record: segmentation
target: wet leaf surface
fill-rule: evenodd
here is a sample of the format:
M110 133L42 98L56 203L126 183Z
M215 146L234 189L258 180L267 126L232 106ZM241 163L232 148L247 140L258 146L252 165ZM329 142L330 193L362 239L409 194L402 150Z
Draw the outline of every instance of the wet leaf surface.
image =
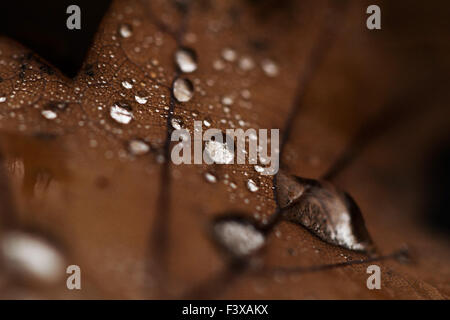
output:
M12 232L25 232L31 228L62 248L65 262L81 266L84 288L80 291L67 291L64 279L56 284L35 285L18 279L9 272L3 257L0 272L0 297L5 298L318 298L449 298L449 238L422 225L424 184L420 169L428 149L441 143L448 132L448 50L443 44L448 34L441 26L443 10L428 9L427 28L400 23L404 8L399 4L381 3L386 13L383 32L371 33L365 29L365 1L290 1L282 8L272 1L191 1L114 1L102 21L80 72L70 80L56 68L14 40L0 38L0 117L2 168L0 172L1 242ZM230 164L174 165L170 160L172 130L178 127L193 131L193 120L200 120L205 128L281 128L281 165L287 177L310 179L289 183L287 191L273 177L261 175L257 166ZM315 235L300 225L280 219L286 203L292 202L292 219L305 218L304 212L332 215L357 204L379 253L376 258L335 245L323 223ZM382 290L368 290L366 267L374 262L382 267ZM408 5L410 16L423 14L421 6ZM364 230L353 230L358 242L368 240ZM216 221L227 223L213 232ZM411 263L402 264L407 252L411 257ZM306 210L321 203L320 210ZM236 253L245 258L234 259Z

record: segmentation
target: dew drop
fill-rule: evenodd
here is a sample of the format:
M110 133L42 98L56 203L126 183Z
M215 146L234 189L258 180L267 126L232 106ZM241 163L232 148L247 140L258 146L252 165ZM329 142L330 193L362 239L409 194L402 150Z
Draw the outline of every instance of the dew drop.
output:
M217 180L216 176L208 172L206 172L205 175L204 174L206 180L211 183L216 183L217 181Z
M145 142L139 139L133 139L129 141L128 148L131 154L136 155L142 155L148 153L150 149L149 145Z
M258 230L250 223L242 219L228 219L226 220L216 222L214 226L214 231L216 238L220 245L230 253L239 257L243 257L255 252L263 246L265 242L265 238L262 232Z
M143 104L147 103L148 100L147 93L142 91L140 92L138 92L138 93L135 97L136 102L140 103L138 104Z
M0 247L1 253L1 257L7 267L13 272L25 277L44 282L53 283L59 280L64 274L64 259L60 251L47 241L37 236L22 232L16 231L9 231L2 237Z
M197 68L197 60L195 52L191 49L186 48L182 48L178 50L177 50L175 54L175 60L178 67L182 72L186 73L190 73L196 70Z
M6 96L2 96L4 95L0 96L0 103L2 103L6 101Z
M239 58L239 66L242 70L247 71L248 71L254 68L254 62L250 57L246 56Z
M302 225L307 228L313 233L326 242L341 246L348 249L362 251L369 251L373 249L373 244L369 234L365 226L364 220L360 210L351 196L337 188L329 182L303 178L288 175L280 170L276 177L278 199L284 215L289 220Z
M203 124L207 127L210 127L212 122L210 118L206 118L203 120Z
M173 85L173 93L175 98L180 102L185 102L189 101L192 97L194 93L193 86L192 82L190 80L182 78L177 78L179 79L176 79Z
M123 80L125 81L121 81L123 82L121 83L124 88L127 89L131 89L133 86L134 85L130 82L126 80Z
M181 119L177 117L173 117L171 120L171 124L174 129L178 130L182 129L183 123Z
M270 77L275 77L278 75L279 71L279 69L276 63L273 61L269 59L266 59L261 62L261 66L266 75Z
M261 173L264 171L264 168L258 165L255 165L254 168L256 172Z
M259 188L256 184L252 179L249 179L247 182L247 188L248 188L250 192L255 192L259 190Z
M124 23L125 24L121 24L119 28L119 34L124 38L128 38L132 35L133 31L131 25Z
M236 52L232 49L230 48L226 48L222 50L222 56L224 60L231 62L235 61L237 56Z
M42 110L41 113L41 115L45 118L49 120L52 120L57 118L57 113L51 110Z
M229 149L226 143L224 143L217 141L211 141L213 140L206 142L205 147L206 154L207 154L212 161L218 164L228 164L233 163L234 159L234 154Z
M115 103L110 109L110 116L117 122L123 124L127 124L132 120L133 116L131 110L131 109L128 105L121 103Z
M224 96L224 98L223 96L221 100L222 104L223 104L227 106L228 106L232 105L234 101L232 97L230 96Z

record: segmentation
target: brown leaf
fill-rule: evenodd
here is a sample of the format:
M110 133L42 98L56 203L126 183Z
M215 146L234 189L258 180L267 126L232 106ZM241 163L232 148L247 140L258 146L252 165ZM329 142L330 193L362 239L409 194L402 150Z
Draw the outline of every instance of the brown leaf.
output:
M448 239L423 227L418 217L424 192L419 168L430 145L437 145L448 132L448 114L445 76L448 72L448 51L442 43L449 33L439 27L443 10L432 10L423 29L400 23L398 17L405 14L402 5L383 2L383 31L369 32L365 27L367 3L359 1L290 1L280 7L275 1L151 1L125 0L113 2L101 24L81 70L73 80L12 39L0 38L0 126L3 169L0 173L0 203L2 240L12 231L36 232L56 249L65 265L78 264L82 271L82 290L67 290L64 278L48 285L25 280L24 271L4 265L0 269L1 298L304 298L449 298ZM272 177L260 175L252 165L174 165L169 159L173 144L169 138L175 125L193 131L193 120L199 120L223 131L229 127L281 129L281 166L288 175L319 180L324 177L334 184L292 183L285 192ZM350 193L360 209L381 256L375 258L337 246L322 223L317 233L324 241L299 226L280 219L287 196L299 200L293 213L305 224L305 210L313 204L324 204L318 214L334 213L355 205L336 185ZM382 290L367 290L367 265L377 263L383 270ZM399 264L405 242L414 254L415 264ZM392 123L382 127L384 107L393 112ZM410 17L422 14L422 9L408 3ZM353 230L359 241L368 241L364 229ZM226 222L225 228L214 229L218 221ZM183 95L173 95L175 83ZM180 67L180 60L197 66ZM193 53L192 60L184 54L180 50ZM326 192L331 192L332 200L325 200ZM256 187L249 191L249 179ZM412 95L411 103L403 103Z

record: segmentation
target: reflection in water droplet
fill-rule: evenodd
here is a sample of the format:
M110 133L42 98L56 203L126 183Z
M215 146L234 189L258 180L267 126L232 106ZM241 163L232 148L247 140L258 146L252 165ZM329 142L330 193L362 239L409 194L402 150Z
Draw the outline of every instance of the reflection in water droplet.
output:
M173 93L175 98L180 102L185 102L189 101L192 97L194 92L193 87L193 85L190 80L181 78L179 78L174 82L173 87Z
M132 120L133 116L131 110L131 109L128 105L121 103L115 103L110 109L110 115L113 119L119 123L123 124L127 124Z
M59 280L64 274L64 259L61 253L52 245L48 241L36 236L21 232L12 231L3 235L0 246L1 254L2 259L7 268L21 276L40 281L52 283Z
M255 192L259 190L259 188L256 184L252 179L249 179L247 182L247 187L251 192Z
M132 34L133 31L131 25L124 23L125 24L121 24L119 28L119 34L124 38L129 38Z
M210 158L212 160L216 163L219 164L228 164L233 163L234 159L234 154L229 149L226 143L222 143L218 141L208 141L205 145L205 149L206 153Z
M183 72L185 73L189 73L195 71L197 68L196 55L194 51L188 48L182 48L178 50L177 50L175 54L175 60L179 69Z
M142 155L148 153L150 149L149 145L145 142L139 139L134 139L130 141L129 142L128 147L130 152L134 155Z
M265 236L250 223L245 221L228 219L230 220L219 221L214 224L214 232L219 243L221 245L229 252L239 257L248 255L260 249L265 244Z
M213 183L217 182L217 180L216 176L215 176L212 174L208 172L206 172L204 176L205 176L205 178L208 182Z
M278 199L284 215L287 219L300 224L306 227L324 241L350 249L355 250L365 251L373 249L372 241L365 225L361 212L354 200L346 193L340 190L328 182L302 178L288 175L281 171L277 175L277 191Z
M42 110L41 113L43 117L49 120L53 120L53 119L57 118L57 113L51 110Z
M122 86L126 89L131 89L133 86L134 85L130 82L126 80L125 80L123 81L122 82Z
M270 77L275 77L278 75L279 71L279 69L276 63L273 61L269 59L266 59L261 62L261 66L266 75Z

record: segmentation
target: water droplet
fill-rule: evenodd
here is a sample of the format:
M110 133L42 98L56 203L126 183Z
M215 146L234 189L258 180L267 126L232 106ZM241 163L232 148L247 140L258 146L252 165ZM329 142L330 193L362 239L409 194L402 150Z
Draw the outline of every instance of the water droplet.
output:
M208 182L213 183L217 182L217 180L216 176L208 172L206 172L204 176L205 176L205 178Z
M174 129L178 130L182 129L183 123L181 119L177 117L173 117L171 120L171 124Z
M232 97L230 96L225 96L223 97L222 97L221 101L224 105L228 106L232 105L234 101Z
M256 172L261 173L264 171L264 168L258 165L255 165L254 168Z
M41 113L43 117L49 120L53 120L53 119L57 118L57 113L51 110L42 110Z
M125 80L123 81L122 82L122 86L126 89L131 89L133 86L134 85L130 82L126 80Z
M180 48L175 54L175 60L179 69L183 72L186 73L190 73L196 70L197 68L197 58L195 53L192 49L186 48Z
M255 192L259 190L259 188L256 184L252 179L249 179L247 182L247 188L248 188L250 192Z
M247 71L248 71L254 68L254 62L250 57L246 56L239 58L239 66L242 70Z
M270 77L276 77L278 74L279 73L279 69L276 63L273 61L269 59L266 59L262 61L261 66L266 75Z
M217 221L214 226L214 231L217 240L222 247L230 253L239 257L245 256L255 252L263 246L265 242L265 238L262 232L258 230L249 222L242 219L226 219L221 221Z
M234 154L229 149L227 145L227 143L222 143L218 141L208 141L205 145L205 149L206 153L212 161L213 161L218 164L228 164L233 163L234 159Z
M129 38L131 36L133 31L131 25L124 23L125 24L121 24L119 28L119 34L124 38Z
M2 103L6 101L6 96L2 96L4 95L0 96L0 103Z
M278 199L284 215L289 220L300 224L306 227L324 241L353 250L366 251L373 249L371 238L365 226L364 220L359 208L353 199L346 193L340 190L328 182L302 178L288 175L280 170L276 177Z
M139 91L135 97L136 102L140 103L138 104L143 104L147 103L148 99L147 93L143 91Z
M206 127L210 127L212 123L211 119L209 118L205 118L203 121L203 123Z
M213 67L214 69L219 71L224 69L225 68L225 64L222 60L218 59L213 62Z
M134 155L142 155L148 153L150 149L149 145L145 142L139 139L132 139L134 140L130 140L128 146L130 152Z
M192 97L194 92L192 82L187 79L180 78L176 79L173 85L173 93L176 99L180 102L185 102L189 101Z
M222 52L222 56L224 60L231 62L235 61L237 56L236 52L233 49L229 48L224 48Z
M131 107L124 103L115 103L110 109L110 115L113 119L119 123L123 124L127 124L132 120L133 116L131 111Z
M2 237L0 245L1 257L7 267L13 272L24 277L44 282L53 283L59 280L64 274L64 259L62 255L52 244L40 237L22 232L14 231L10 231Z

